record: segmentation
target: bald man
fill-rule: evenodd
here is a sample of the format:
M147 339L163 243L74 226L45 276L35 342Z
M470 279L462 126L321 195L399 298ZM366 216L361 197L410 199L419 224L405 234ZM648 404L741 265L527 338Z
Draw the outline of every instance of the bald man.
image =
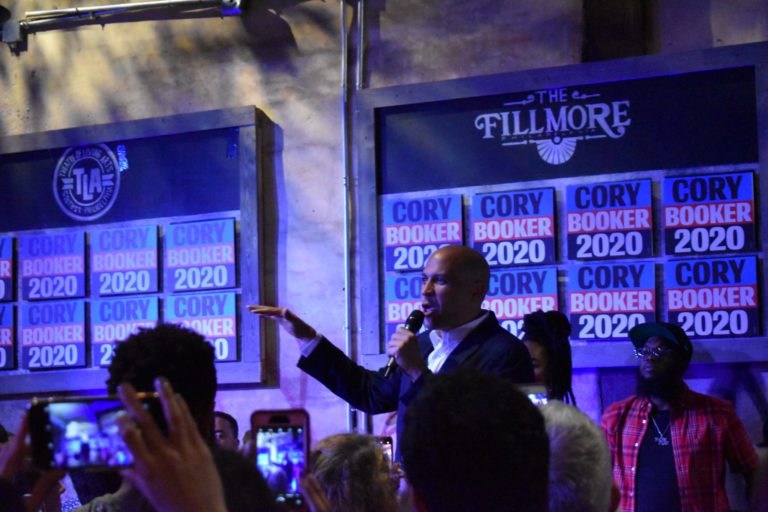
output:
M400 326L390 338L386 352L395 359L398 369L385 378L383 370L371 371L356 364L324 337L288 309L269 306L247 306L252 313L275 319L286 331L297 339L302 356L297 365L357 409L373 414L398 410L398 434L402 432L405 409L433 374L448 372L459 367L473 368L520 383L533 382L533 370L529 354L522 342L501 327L493 312L482 310L482 303L488 290L490 271L484 256L469 247L452 245L444 247L434 252L427 261L422 274L421 308L424 313L427 331L417 335Z

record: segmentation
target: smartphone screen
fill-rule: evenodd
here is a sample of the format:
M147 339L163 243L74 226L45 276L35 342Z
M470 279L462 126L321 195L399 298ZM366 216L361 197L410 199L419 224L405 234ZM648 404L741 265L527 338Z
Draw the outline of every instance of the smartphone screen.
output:
M375 436L376 444L381 448L385 458L388 466L391 470L394 456L393 447L393 442L392 437L388 436Z
M524 393L534 405L538 406L545 405L548 401L548 394L545 386L533 384L520 384L516 385L517 389Z
M306 465L306 448L304 444L305 434L302 426L265 426L256 428L257 464L271 489L277 497L278 503L283 503L298 507L304 502L299 490L299 480Z
M30 433L35 464L42 468L74 470L96 468L123 468L133 465L133 457L119 434L117 419L125 410L120 400L115 397L104 398L58 399L35 400L30 407ZM145 396L144 401L150 400Z
M306 502L300 492L299 484L300 478L306 467L309 444L309 417L304 409L289 410L255 411L251 416L251 429L255 438L257 454L256 459L257 466L264 476L270 488L276 496L277 502L280 506L290 508L304 508Z

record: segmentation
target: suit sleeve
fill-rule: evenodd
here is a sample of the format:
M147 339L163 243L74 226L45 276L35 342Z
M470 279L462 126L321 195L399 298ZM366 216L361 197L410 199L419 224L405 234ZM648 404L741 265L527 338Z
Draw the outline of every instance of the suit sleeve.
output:
M397 409L402 374L398 368L387 379L383 375L383 371L370 371L354 363L340 350L324 337L320 343L309 356L300 358L298 367L319 381L335 394L346 401L354 407L370 414L375 414L392 411Z

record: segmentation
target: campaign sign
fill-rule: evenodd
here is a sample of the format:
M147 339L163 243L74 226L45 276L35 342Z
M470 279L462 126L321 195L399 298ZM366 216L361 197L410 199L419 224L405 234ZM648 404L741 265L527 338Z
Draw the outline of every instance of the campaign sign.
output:
M164 318L166 322L180 324L195 330L206 338L214 345L216 361L234 361L238 360L237 339L236 308L236 296L232 291L223 293L191 294L169 296L166 302Z
M483 308L491 311L495 314L501 325L515 336L521 337L523 320L524 315L540 310L547 311L558 309L557 279L556 267L549 268L534 268L518 270L505 269L493 270L490 276L488 293L483 303Z
M85 302L81 300L75 301L61 301L37 303L22 303L21 308L20 337L22 352L21 360L23 368L32 370L62 368L83 367L86 361L85 346Z
M753 256L672 261L665 264L665 287L667 318L669 322L680 325L688 335L701 338L743 337L759 335L757 276L756 258Z
M158 292L157 226L135 226L96 230L91 235L91 251L90 255L91 269L91 291L100 296Z
M462 227L462 205L461 194L450 195L413 199L387 198L384 203L384 218L383 229L385 252L385 271L421 271L430 254L443 246L452 244L461 245L463 240Z
M398 326L403 325L410 314L415 309L420 309L421 299L422 277L421 273L403 273L387 272L385 276L385 299L384 303L385 313L385 327L386 339L389 339L396 330Z
M665 178L663 183L665 255L696 255L751 251L756 250L755 218L753 172L742 172L716 175Z
M602 340L628 340L628 331L637 324L655 321L655 279L653 262L634 263L611 263L571 265L568 271L568 284L567 303L572 329L571 339L591 341Z
M485 194L478 194L472 199L471 216L471 233L472 247L483 254L491 267L503 267L523 265L542 265L555 264L554 188Z
M174 292L229 288L236 287L235 228L234 218L217 220L174 224L169 225L165 238L165 290Z
M0 302L13 300L13 284L14 280L13 271L13 237L0 237Z
M652 257L653 253L652 242L652 196L650 179L629 181L568 186L566 192L566 227L568 251L568 258L578 260L599 260Z
M91 302L91 319L90 326L92 351L91 356L94 366L109 366L112 360L115 342L124 340L132 334L137 332L140 327L150 328L155 326L158 320L158 297L131 297L129 298L95 300Z
M85 297L84 233L69 232L55 234L19 236L19 251L22 297L27 300L53 299L79 297Z
M0 304L0 370L7 370L15 368L14 349L14 307L10 304Z

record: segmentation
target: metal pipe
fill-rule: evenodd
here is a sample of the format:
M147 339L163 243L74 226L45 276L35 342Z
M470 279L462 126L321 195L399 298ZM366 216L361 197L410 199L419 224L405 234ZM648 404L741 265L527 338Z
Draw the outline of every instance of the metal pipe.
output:
M354 242L353 238L352 219L351 159L348 142L349 118L348 48L348 41L346 7L344 0L340 0L341 12L340 20L341 24L341 117L342 139L341 143L344 165L344 192L345 196L344 207L344 276L345 298L345 351L349 358L355 361L354 339L352 335L353 305L354 295L352 289L353 282L351 253ZM348 404L347 427L348 431L358 431L358 411Z
M365 0L358 0L358 15L357 19L358 39L357 51L356 70L356 90L359 90L365 87L364 79L365 61L365 47L366 43L365 34Z
M25 13L25 17L32 18L65 17L69 16L82 17L89 17L101 11L108 13L119 11L125 12L142 10L148 8L172 7L181 6L203 6L207 7L234 3L223 0L157 0L155 1L141 2L85 7L67 8L50 10L30 11Z

